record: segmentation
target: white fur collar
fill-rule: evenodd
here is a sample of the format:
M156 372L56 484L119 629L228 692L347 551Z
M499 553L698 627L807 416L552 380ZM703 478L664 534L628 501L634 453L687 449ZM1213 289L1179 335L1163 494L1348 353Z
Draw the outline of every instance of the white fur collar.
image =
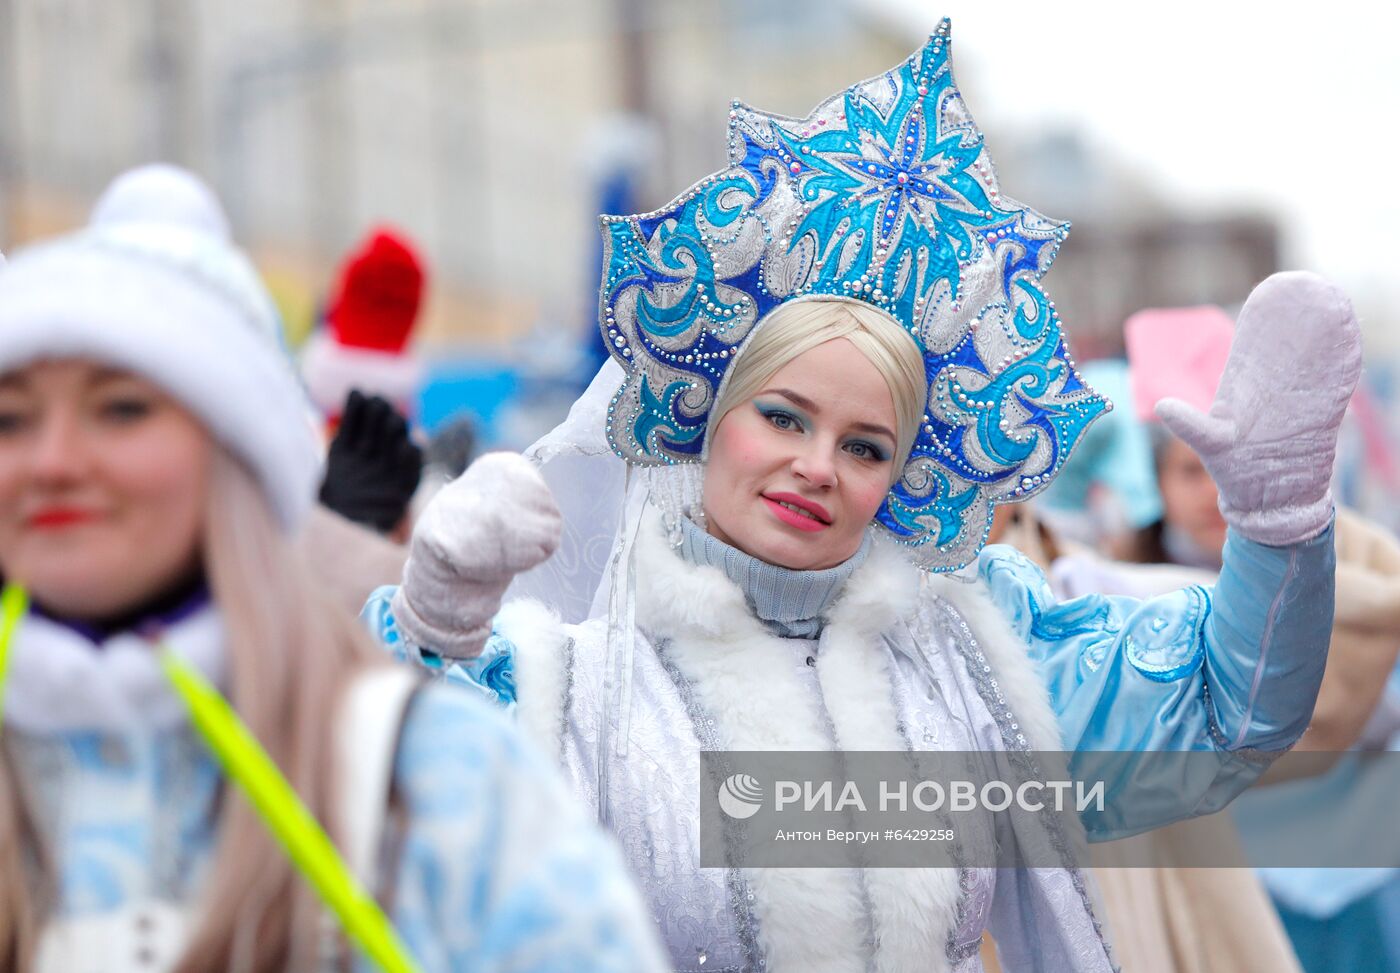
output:
M1031 748L1049 753L1064 750L1059 725L1050 702L1048 689L1029 656L1025 642L1014 632L1002 611L993 602L979 576L970 569L957 575L929 575L925 578L928 594L950 605L968 625L994 672L1011 711L1015 713Z
M515 599L503 605L493 621L493 626L507 637L515 648L515 673L517 684L517 718L522 728L550 757L557 757L561 750L572 670L570 637L548 606L532 599Z
M847 750L902 750L907 746L899 733L887 653L878 636L915 608L919 593L917 570L889 543L877 543L831 607L817 656L817 678L836 740L831 740L816 695L803 687L794 646L770 633L749 611L742 591L716 568L690 565L667 547L657 524L638 538L638 618L644 628L665 641L665 651L690 683L705 710L714 718L725 746L738 750L815 750L835 745ZM945 969L947 939L954 923L960 894L954 869L870 869L862 873L838 869L756 869L747 873L772 970L851 972L868 970L864 892L873 912L878 971Z
M669 631L684 630L712 638L737 638L767 634L763 624L749 611L743 591L717 568L689 564L667 547L658 516L643 524L638 537L638 617L643 627ZM854 573L839 597L833 602L827 616L830 623L849 622L871 635L885 630L914 607L918 586L917 571L892 544L876 537L866 560Z
M955 576L920 574L893 543L877 538L865 563L854 574L827 614L830 626L869 641L915 610L922 599L937 598L949 604L967 623L989 661L1033 748L1048 751L1063 750L1060 732L1045 686L1027 655L1025 642L1017 636L973 569ZM742 590L716 568L690 565L668 549L658 520L641 528L638 539L638 620L647 630L719 641L762 639L770 634L748 609ZM785 648L781 657L788 661L793 653ZM725 653L737 660L738 652Z
M5 690L4 721L28 733L45 734L87 730L119 732L169 728L187 720L184 705L168 684L151 643L133 633L118 633L97 646L80 634L56 622L31 614L22 621L13 642L9 676ZM170 626L161 639L217 685L223 684L225 672L225 636L219 612L212 604Z

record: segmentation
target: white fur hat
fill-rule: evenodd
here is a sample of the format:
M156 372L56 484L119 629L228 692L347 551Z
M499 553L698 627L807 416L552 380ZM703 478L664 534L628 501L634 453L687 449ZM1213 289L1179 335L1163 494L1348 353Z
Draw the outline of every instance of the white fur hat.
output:
M18 251L0 274L0 374L44 358L89 357L139 374L163 388L206 424L213 436L252 469L284 527L294 529L312 506L320 476L320 452L307 418L309 406L284 348L277 313L249 260L232 244L224 211L208 188L190 173L166 164L135 168L116 179L97 202L87 229Z

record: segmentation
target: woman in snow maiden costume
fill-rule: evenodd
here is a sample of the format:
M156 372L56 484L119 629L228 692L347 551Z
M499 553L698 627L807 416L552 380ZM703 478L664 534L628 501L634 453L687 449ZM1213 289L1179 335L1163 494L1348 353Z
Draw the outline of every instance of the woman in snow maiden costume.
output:
M728 165L652 215L606 218L600 317L622 387L602 375L565 424L532 451L541 461L567 464L580 494L608 481L608 452L628 463L630 494L606 530L618 528L611 571L586 622L562 626L538 605L508 604L482 657L452 661L452 572L471 571L474 559L451 539L483 501L449 486L428 510L415 533L403 587L372 602L368 613L399 650L512 705L621 840L678 970L979 970L978 941L989 928L1009 970L1109 970L1112 961L1076 869L700 869L697 827L700 750L1199 750L1219 771L1195 787L1165 788L1122 821L1111 813L1085 821L1097 838L1221 807L1303 732L1322 670L1331 612L1330 468L1336 427L1360 366L1355 323L1344 297L1312 276L1287 275L1262 284L1245 312L1229 374L1209 416L1168 409L1168 421L1201 449L1219 483L1233 533L1220 583L1145 602L1095 597L1057 605L1038 569L1007 548L981 550L994 504L1028 498L1055 476L1084 427L1108 405L1079 379L1040 281L1066 229L1000 194L984 145L952 81L946 21L919 52L887 74L846 90L803 119L777 118L736 104L731 112ZM578 571L598 521L567 525L562 574Z
M5 674L0 781L0 970L17 971L388 969L401 970L659 970L664 966L616 851L500 714L448 686L420 688L413 670L390 665L354 621L310 581L289 540L313 504L319 464L303 396L280 346L273 309L250 264L230 243L223 213L203 185L179 169L153 167L126 174L106 192L87 230L20 252L0 274L0 569L7 583L0 635L0 674ZM350 950L318 896L365 953ZM288 834L297 864L278 845ZM33 600L24 617L20 584Z

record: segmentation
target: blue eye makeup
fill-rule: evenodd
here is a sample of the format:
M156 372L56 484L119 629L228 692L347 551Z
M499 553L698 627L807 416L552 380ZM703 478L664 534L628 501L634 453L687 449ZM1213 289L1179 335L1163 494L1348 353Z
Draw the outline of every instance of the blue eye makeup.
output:
M804 415L785 402L781 404L754 399L753 404L758 413L774 428L784 432L805 432L810 424ZM860 460L878 463L888 461L891 456L891 450L874 442L859 439L846 442L841 448L854 457Z
M876 444L866 441L853 441L846 445L846 450L859 458L879 462L883 462L889 458L888 452Z
M754 405L757 411L772 425L779 430L788 431L801 431L804 425L804 418L787 407L776 405L755 400Z

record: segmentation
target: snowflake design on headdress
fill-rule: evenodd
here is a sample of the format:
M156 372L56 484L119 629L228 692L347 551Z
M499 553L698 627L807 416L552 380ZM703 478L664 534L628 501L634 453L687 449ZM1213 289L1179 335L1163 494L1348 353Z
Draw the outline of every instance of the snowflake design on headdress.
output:
M803 120L775 116L733 103L729 123L729 167L705 178L661 210L642 215L603 218L604 268L599 319L611 352L629 374L609 408L608 435L615 452L634 465L658 466L702 461L709 413L729 367L766 313L790 299L837 297L864 301L885 310L909 331L923 353L929 386L925 415L904 470L877 515L877 524L911 549L922 565L941 571L965 565L984 544L994 504L1026 498L1051 481L1090 422L1110 405L1082 381L1064 342L1058 315L1039 283L1070 229L1001 194L983 141L952 79L948 20L944 20L923 48L897 68L831 97Z

